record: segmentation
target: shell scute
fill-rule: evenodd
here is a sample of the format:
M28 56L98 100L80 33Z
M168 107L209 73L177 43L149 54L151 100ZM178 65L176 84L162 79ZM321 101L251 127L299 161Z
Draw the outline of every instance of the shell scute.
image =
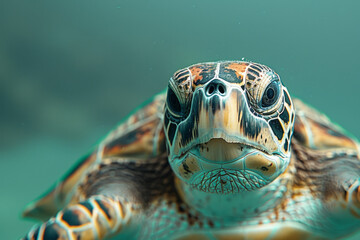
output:
M346 149L350 151L356 152L357 155L359 155L359 144L356 138L349 135L340 127L334 123L325 115L298 99L293 99L296 111L296 114L294 126L294 138L298 140L298 142L304 145L313 149L325 150L338 149Z

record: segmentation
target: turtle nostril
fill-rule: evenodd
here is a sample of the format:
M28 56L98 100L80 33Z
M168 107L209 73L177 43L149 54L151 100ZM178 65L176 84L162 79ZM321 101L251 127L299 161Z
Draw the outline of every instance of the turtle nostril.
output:
M226 94L226 87L224 83L223 83L219 80L213 80L212 82L208 84L205 88L206 95L208 96L217 95L215 94L224 95Z
M225 92L224 86L223 85L219 85L218 87L218 91L222 94L226 93Z
M214 92L215 88L212 84L208 87L207 92L207 94L210 95Z

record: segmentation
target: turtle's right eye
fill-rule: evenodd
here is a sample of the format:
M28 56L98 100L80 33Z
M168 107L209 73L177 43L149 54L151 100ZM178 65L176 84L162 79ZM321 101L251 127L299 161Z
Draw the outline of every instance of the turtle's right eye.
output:
M262 108L268 108L275 104L278 100L280 93L280 82L276 80L274 81L273 81L268 85L264 91L262 98L260 102Z
M180 117L182 112L181 105L178 98L174 92L169 85L167 93L167 103L168 109L171 113L173 115L177 117Z

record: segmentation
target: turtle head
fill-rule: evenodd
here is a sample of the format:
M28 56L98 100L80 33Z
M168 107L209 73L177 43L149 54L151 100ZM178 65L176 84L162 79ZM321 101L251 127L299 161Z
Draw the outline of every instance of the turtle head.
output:
M270 68L259 64L241 61L230 61L226 62L204 63L191 66L177 71L169 81L165 109L164 124L170 165L177 176L184 182L192 187L201 191L223 194L250 191L260 188L270 183L284 172L290 161L290 143L292 135L294 119L294 108L287 90L280 81L280 77Z

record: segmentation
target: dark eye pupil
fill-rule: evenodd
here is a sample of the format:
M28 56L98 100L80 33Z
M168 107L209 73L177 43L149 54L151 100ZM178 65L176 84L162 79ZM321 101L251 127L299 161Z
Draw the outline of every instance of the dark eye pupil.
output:
M277 81L272 81L267 87L264 92L261 103L261 107L265 108L268 107L269 107L276 103L279 96L280 90L280 83Z
M274 89L270 88L267 90L267 95L268 99L272 99L274 97L275 93Z
M181 112L181 105L176 95L173 90L169 87L168 86L167 97L167 104L170 111L176 114L182 113Z

